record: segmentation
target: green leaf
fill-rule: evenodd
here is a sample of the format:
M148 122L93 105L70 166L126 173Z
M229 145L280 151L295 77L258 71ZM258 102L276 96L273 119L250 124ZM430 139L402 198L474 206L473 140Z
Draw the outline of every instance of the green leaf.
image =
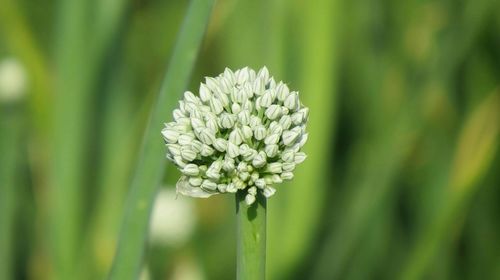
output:
M109 279L136 279L140 272L144 253L144 247L146 239L150 213L155 196L165 169L165 154L163 141L160 134L164 122L169 119L177 99L187 87L190 75L193 69L195 60L210 16L214 0L193 0L190 5L175 47L174 52L151 116L144 137L142 149L132 182L130 192L126 206L126 211L122 227L117 251Z

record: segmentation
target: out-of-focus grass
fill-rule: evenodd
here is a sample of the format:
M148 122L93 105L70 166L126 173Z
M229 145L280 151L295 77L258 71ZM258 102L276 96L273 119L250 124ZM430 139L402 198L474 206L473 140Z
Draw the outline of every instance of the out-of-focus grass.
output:
M499 93L494 93L483 100L466 121L464 127L459 135L455 154L453 159L448 182L446 186L440 207L434 217L430 220L417 240L402 274L402 279L421 279L424 275L425 270L431 261L437 250L449 241L444 238L450 235L450 231L456 230L452 226L463 211L467 201L478 186L477 182L489 168L492 158L496 151L498 143L500 100Z
M165 166L165 159L157 156L163 152L164 146L162 142L158 141L159 133L163 127L163 122L171 118L171 113L175 105L178 96L186 89L202 40L211 12L214 1L193 0L188 10L182 27L158 97L154 104L148 125L145 132L141 151L133 178L127 203L119 240L118 248L110 275L110 279L132 279L137 278L141 270L144 248L147 237L149 217L155 194L160 185Z
M11 279L15 276L12 268L15 264L15 247L13 243L17 224L16 213L20 206L20 194L19 190L21 180L20 175L21 157L22 130L23 120L21 112L22 108L19 104L2 104L0 100L0 165L0 249L0 279Z

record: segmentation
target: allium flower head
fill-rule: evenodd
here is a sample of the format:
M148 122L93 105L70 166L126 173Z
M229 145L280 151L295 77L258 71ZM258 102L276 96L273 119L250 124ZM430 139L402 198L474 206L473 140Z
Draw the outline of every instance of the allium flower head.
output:
M296 166L305 160L306 155L300 151L307 140L306 126L309 109L300 102L298 92L292 91L282 82L276 82L265 67L256 72L246 67L234 72L228 68L216 78L207 77L205 83L200 83L199 96L189 91L185 92L183 100L179 101L179 107L173 111L174 122L166 123L162 133L167 149L167 158L174 163L183 174L177 184L177 191L184 195L195 197L207 197L220 193L234 193L241 189L247 191L246 204L254 203L257 192L261 192L268 198L277 191L271 186L293 178L293 172Z

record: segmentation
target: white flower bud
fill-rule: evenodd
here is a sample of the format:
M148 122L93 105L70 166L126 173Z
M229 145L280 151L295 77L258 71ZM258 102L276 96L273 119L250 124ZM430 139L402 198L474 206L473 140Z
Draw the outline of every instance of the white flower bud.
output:
M298 97L297 93L293 92L286 98L284 102L284 106L291 110L293 110L297 107L298 103Z
M302 122L303 121L304 122L308 120L309 114L309 108L307 107L305 107L299 110L300 113L301 111L303 118Z
M216 183L209 180L204 180L201 185L201 188L206 190L209 191L215 191L217 189L217 185Z
M296 112L291 115L292 121L294 125L300 125L303 121L304 117L303 115L304 113L300 111L299 111L297 112Z
M229 142L230 142L236 145L240 145L242 142L243 141L239 128L234 128L229 135Z
M268 175L264 176L264 178L266 185L270 185L274 184L273 177L272 175Z
M180 156L180 150L181 146L177 144L168 144L166 145L169 153L174 156Z
M197 187L201 185L203 181L204 180L200 177L190 177L188 181L190 185L195 186L193 187Z
M299 147L303 147L307 141L308 137L308 133L303 133L305 134L302 134L298 144L299 144Z
M271 144L273 145L267 145L265 148L265 152L267 156L267 157L271 158L277 155L279 148L279 146L275 144Z
M181 149L181 155L182 159L183 159L188 162L192 161L196 158L197 154L196 152L191 149L191 147L187 146L182 146Z
M220 138L217 138L213 144L214 148L219 151L222 152L226 151L227 147L227 140Z
M284 162L293 162L295 154L293 150L287 149L282 153L281 158Z
M274 105L271 105L266 109L265 114L270 120L273 120L277 118L281 115L281 107L278 105L272 104Z
M223 107L227 107L230 103L230 101L227 95L223 93L217 92L216 91L215 95L220 101L222 103Z
M215 152L213 148L208 145L204 144L203 144L201 148L200 154L205 157L211 156Z
M227 153L228 156L232 158L235 158L239 156L239 147L233 143L232 142L228 142Z
M249 111L243 110L245 111L241 111L238 115L238 119L240 123L240 124L244 125L248 125L250 121L250 115Z
M183 160L181 156L174 156L174 161L177 166L181 168L183 168L187 165L186 164Z
M233 103L231 107L232 113L234 114L238 114L241 110L241 106L237 103Z
M280 176L282 180L291 180L294 176L292 172L282 172Z
M247 171L247 163L243 162L240 162L238 165L237 169L239 172L243 172Z
M186 115L182 113L183 112L179 109L175 109L173 112L173 117L176 122L180 119L186 117Z
M227 157L226 157L222 165L222 167L225 171L229 173L235 169L235 162L233 158Z
M233 88L231 82L223 76L219 78L220 83L220 88L223 93L228 93Z
M209 168L205 165L200 165L199 168L201 173L205 173L208 169Z
M212 97L209 102L212 112L218 115L224 110L223 106L220 100L214 97Z
M196 152L196 153L200 153L201 151L201 150L203 143L201 143L201 142L197 140L193 140L190 144L192 150Z
M282 164L283 163L279 162L268 163L266 170L271 173L281 173L282 171Z
M225 193L227 189L227 185L225 184L218 184L217 187L218 191L222 193Z
M184 99L187 103L188 102L196 104L201 104L200 100L191 92L190 91L186 91L184 94Z
M258 78L254 81L253 86L253 91L256 95L260 95L265 89L265 82L262 78Z
M219 88L219 84L215 78L211 77L205 77L205 83L208 88L213 92L220 90Z
M236 83L236 77L233 71L230 69L226 67L224 71L224 77L230 81L232 85L233 84Z
M177 142L178 138L180 135L180 133L170 128L164 128L161 132L165 141L168 143L172 144Z
M182 100L181 100L177 103L179 103L179 108L183 114L187 114L188 113L185 106L185 102Z
M205 127L205 123L200 119L193 117L191 119L190 117L191 123L191 125L195 131L198 129L206 128Z
M219 179L221 174L220 173L222 167L222 163L223 164L221 160L216 160L218 161L213 162L206 172L205 175L209 178L216 180L218 180Z
M260 179L254 180L255 185L259 188L262 189L266 187L266 183L264 179L262 178L258 178Z
M239 175L240 179L244 181L246 181L250 178L250 174L247 172L240 172Z
M250 100L245 100L242 104L241 106L243 111L244 110L250 112L254 111L253 110L253 102L248 101Z
M185 126L189 126L191 125L191 121L189 117L181 117L176 120L176 124L175 126L177 131L182 131L187 130L185 129L184 128ZM182 128L179 127L183 126L182 127Z
M282 106L281 109L281 115L288 115L290 111L287 107Z
M275 194L276 191L277 190L271 187L268 186L264 188L263 193L266 198L269 198Z
M241 144L239 148L240 155L244 155L246 153L251 149L248 144L244 143L245 144Z
M256 150L252 149L248 149L244 154L240 154L242 155L244 160L248 162L251 162L257 154L258 154Z
M264 166L267 162L266 161L266 154L263 152L259 152L254 158L252 162L252 165L257 168Z
M270 134L276 134L280 136L283 132L283 128L277 122L273 121L270 126L269 133Z
M244 88L241 89L234 92L234 96L235 102L237 102L241 104L248 99L251 93L249 92Z
M245 201L247 205L252 205L255 201L256 199L254 195L248 194L245 197Z
M208 128L215 133L219 132L218 131L218 127L217 120L213 118L209 118L208 120L207 118L206 124L207 128Z
M189 112L189 118L194 118L203 119L203 111L201 110L202 108L199 104L197 107ZM180 122L178 121L177 121L178 123Z
M262 120L258 117L254 115L252 115L251 117L250 115L250 120L249 124L251 128L255 128L257 126L262 124Z
M275 184L279 184L283 182L283 180L280 175L276 174L275 174L270 178L272 178L272 182Z
M232 128L234 125L234 117L231 115L227 113L222 113L220 117L220 126L223 128Z
M248 189L248 193L255 196L256 194L257 196L257 189L256 187L252 187Z
M205 128L200 132L199 137L199 139L204 143L208 145L214 144L213 143L214 140L215 142L215 136L213 131L207 128Z
M265 81L269 80L269 71L268 71L267 67L263 66L265 67L263 67L258 71L257 76L259 78L260 78Z
M232 180L237 189L244 189L246 186L245 182L240 179L239 177L233 177L233 180Z
M270 134L272 135L268 135L265 139L264 142L266 145L270 145L277 144L279 140L280 136L279 134Z
M267 134L266 131L265 127L263 125L259 125L254 128L254 136L256 140L261 140L265 138Z
M283 130L285 130L289 129L292 123L291 117L288 115L284 115L280 118L279 123Z
M237 82L237 83L241 85L242 84L246 82L249 78L249 71L247 67L246 67L238 71L237 74L237 78L236 76Z
M203 102L207 102L212 98L212 94L209 89L205 84L201 83L200 86L199 90L200 98Z
M268 88L275 89L276 87L276 82L273 77L270 77L268 80Z
M260 100L260 101L259 105L264 108L266 108L270 106L272 104L273 100L272 94L271 91L267 90L266 90L262 96Z
M242 126L241 130L241 134L243 138L243 139L247 140L251 138L253 136L253 132L251 128L250 127L245 125L246 126Z
M288 172L290 172L294 170L296 166L296 164L292 162L286 162L282 164L282 167L283 171Z
M250 179L255 182L255 181L259 179L259 173L257 171L253 171L255 172L252 172L251 177ZM253 166L249 166L250 168ZM249 172L251 171L249 170L248 170Z
M199 110L198 105L194 103L189 102L185 102L185 107L186 111L190 113L190 115L197 111L198 110Z
M294 159L295 164L299 164L303 162L306 158L307 157L305 153L303 152L299 152L295 154Z
M185 145L189 145L194 139L194 134L182 134L184 135L180 135L178 139L178 143L183 146Z
M182 169L182 173L189 176L197 176L199 173L199 169L197 165L195 164L188 164Z
M287 86L287 85L284 84L280 82L277 86L276 88L277 96L278 100L282 102L287 98L289 94L289 90Z
M255 101L255 109L257 112L261 112L262 111L261 102L262 97L257 97Z
M235 183L231 183L227 184L227 186L226 191L230 193L236 193L238 189L237 188L234 184Z
M284 131L282 137L284 145L288 146L294 143L294 142L297 138L299 136L299 132L298 132L293 129L292 130L288 130Z

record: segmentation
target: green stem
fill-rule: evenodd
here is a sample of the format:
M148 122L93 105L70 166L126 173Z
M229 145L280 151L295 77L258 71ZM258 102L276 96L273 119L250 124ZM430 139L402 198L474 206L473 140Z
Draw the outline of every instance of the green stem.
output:
M237 280L251 280L256 279L260 280L265 279L266 247L266 198L259 192L253 205L247 206L245 199L246 192L238 191L236 195L237 233Z
M192 0L183 23L181 31L177 39L173 55L152 113L143 139L142 148L132 181L128 198L126 202L126 212L122 224L117 253L114 259L109 279L137 279L141 269L150 214L155 195L165 171L165 149L160 132L164 125L163 123L171 118L171 113L175 106L177 99L187 87L190 75L193 69L195 61L215 0Z

